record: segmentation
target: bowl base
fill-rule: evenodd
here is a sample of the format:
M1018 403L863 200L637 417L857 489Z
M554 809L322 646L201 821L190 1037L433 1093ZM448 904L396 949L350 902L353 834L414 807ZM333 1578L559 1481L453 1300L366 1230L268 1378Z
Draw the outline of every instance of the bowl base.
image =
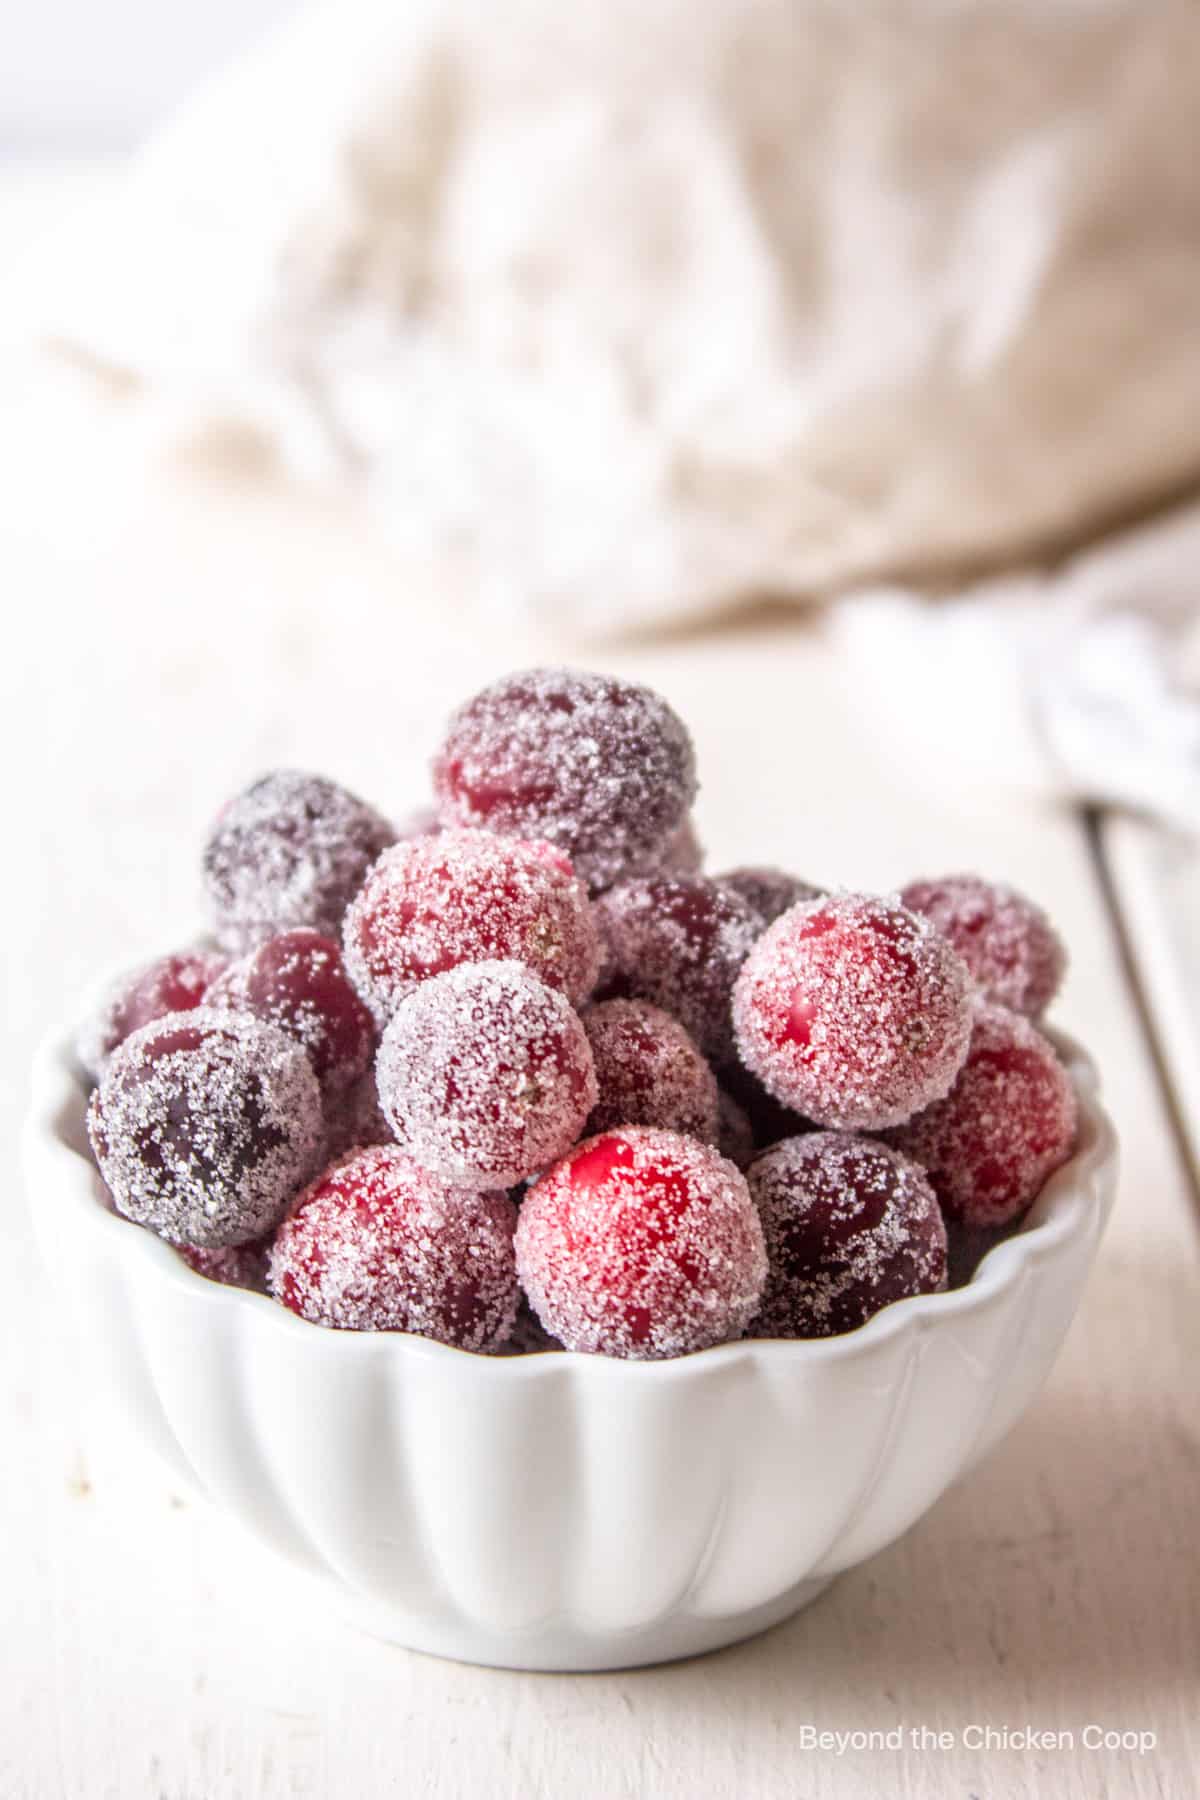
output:
M480 1666L539 1672L583 1673L621 1670L685 1659L729 1647L772 1628L816 1600L837 1577L831 1575L800 1582L768 1603L748 1611L714 1617L683 1615L628 1630L589 1628L559 1620L512 1633L492 1633L464 1621L444 1625L406 1615L404 1611L323 1586L327 1602L347 1621L374 1636L424 1654Z

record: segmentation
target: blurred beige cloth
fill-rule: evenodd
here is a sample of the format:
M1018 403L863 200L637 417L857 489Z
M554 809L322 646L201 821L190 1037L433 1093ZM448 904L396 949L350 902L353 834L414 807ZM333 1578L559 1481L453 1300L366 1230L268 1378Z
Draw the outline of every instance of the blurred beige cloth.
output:
M459 592L599 633L671 623L766 594L809 599L876 582L945 583L1080 544L1126 516L1200 487L1200 8L1188 0L875 0L859 7L844 0L478 0L341 1L318 9L204 96L150 151L41 317L44 336L124 385L170 440L220 453L251 440L308 478L362 481L394 534Z

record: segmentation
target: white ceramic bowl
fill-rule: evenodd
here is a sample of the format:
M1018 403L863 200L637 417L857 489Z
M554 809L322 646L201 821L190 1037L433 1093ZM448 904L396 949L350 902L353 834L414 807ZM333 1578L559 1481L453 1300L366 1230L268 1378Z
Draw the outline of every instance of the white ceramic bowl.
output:
M334 1602L373 1632L417 1649L485 1664L581 1671L662 1661L727 1645L781 1620L816 1596L836 1574L889 1545L1009 1429L1045 1379L1073 1314L1114 1194L1117 1149L1089 1061L1064 1044L1082 1104L1079 1152L1050 1180L1020 1233L991 1250L966 1288L896 1303L849 1336L813 1342L742 1341L672 1361L641 1364L563 1353L494 1360L407 1335L339 1333L305 1323L271 1300L199 1278L160 1240L109 1211L86 1145L84 1091L71 1052L55 1040L38 1055L26 1150L30 1200L45 1256L84 1333L88 1358L130 1424L177 1473L324 1585Z

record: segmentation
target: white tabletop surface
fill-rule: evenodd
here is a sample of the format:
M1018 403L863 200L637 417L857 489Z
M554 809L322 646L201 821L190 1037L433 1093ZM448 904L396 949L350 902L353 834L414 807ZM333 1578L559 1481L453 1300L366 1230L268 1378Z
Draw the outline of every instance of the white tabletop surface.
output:
M965 710L976 742L956 738L941 758L909 745L888 671L819 626L776 617L651 645L582 651L545 635L446 614L348 504L250 481L237 493L192 476L147 478L120 415L80 430L49 424L54 398L5 466L0 575L7 629L0 669L6 804L4 1122L12 1146L24 1105L29 1047L101 966L161 944L196 920L196 844L226 791L263 767L286 761L323 769L397 811L422 797L423 765L445 706L504 668L553 656L631 672L663 688L694 725L704 782L698 815L714 866L766 856L828 880L890 887L911 875L974 866L1029 888L1058 918L1074 960L1057 1019L1096 1052L1125 1147L1121 1200L1076 1324L1047 1388L1006 1442L898 1544L842 1578L808 1612L757 1641L693 1663L628 1674L552 1677L477 1670L383 1647L312 1607L308 1589L108 1432L86 1386L87 1347L76 1344L35 1259L18 1179L3 1199L0 1343L0 1795L5 1800L368 1800L381 1796L748 1800L802 1796L1189 1796L1200 1759L1196 1696L1200 1665L1200 1323L1196 1212L1079 819L1030 790L1028 750L1009 694L982 689ZM903 1727L904 1748L809 1749L805 1732L889 1732ZM1074 1733L1074 1747L974 1748L971 1731ZM1086 1728L1143 1735L1135 1750L1085 1748ZM977 749L986 742L1014 747L984 784ZM0 405L28 392L29 370L6 370Z

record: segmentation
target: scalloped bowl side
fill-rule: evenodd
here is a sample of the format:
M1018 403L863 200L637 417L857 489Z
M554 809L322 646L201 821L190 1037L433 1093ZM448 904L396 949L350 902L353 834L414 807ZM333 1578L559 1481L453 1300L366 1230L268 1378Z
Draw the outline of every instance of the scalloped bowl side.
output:
M37 1055L25 1148L29 1198L43 1254L75 1317L101 1385L129 1426L187 1482L320 1582L335 1605L374 1633L428 1652L498 1666L582 1671L662 1661L731 1644L790 1615L843 1571L892 1542L1009 1429L1044 1381L1073 1315L1115 1193L1116 1145L1089 1060L1060 1037L1081 1101L1077 1154L1047 1184L1019 1233L991 1250L965 1288L897 1303L848 1336L811 1342L743 1341L663 1363L635 1364L565 1353L487 1359L403 1334L343 1334L307 1324L269 1299L200 1278L163 1242L112 1212L86 1146L84 1083L59 1033Z

